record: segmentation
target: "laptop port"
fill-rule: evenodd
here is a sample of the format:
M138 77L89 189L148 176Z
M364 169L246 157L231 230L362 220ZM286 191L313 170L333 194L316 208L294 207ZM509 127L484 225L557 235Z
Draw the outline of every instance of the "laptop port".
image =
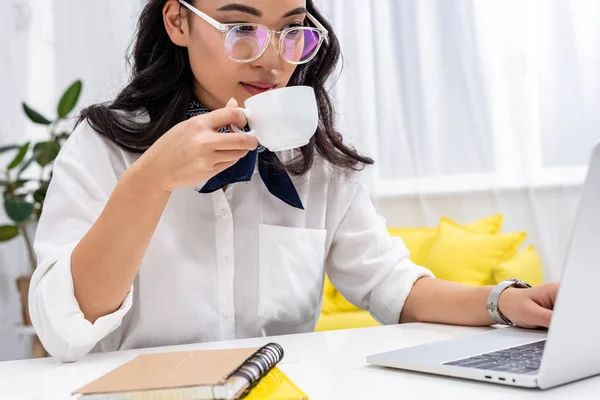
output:
M506 381L506 378L501 377L497 378L501 381Z
M490 376L485 376L486 379L492 379L492 377Z

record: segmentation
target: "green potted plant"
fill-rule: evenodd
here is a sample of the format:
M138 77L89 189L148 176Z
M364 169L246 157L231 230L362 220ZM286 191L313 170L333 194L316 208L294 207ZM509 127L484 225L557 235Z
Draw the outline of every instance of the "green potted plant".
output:
M5 212L12 223L0 226L0 242L6 242L19 237L25 242L30 269L30 273L17 278L17 285L20 295L23 318L23 324L27 326L31 325L28 309L28 294L31 275L37 266L36 256L33 247L33 238L38 221L42 212L47 190L52 176L52 165L62 146L69 136L69 132L64 130L64 126L79 100L82 88L82 82L78 80L71 84L61 97L57 107L57 117L50 120L23 102L23 110L32 123L48 126L48 135L43 141L20 144L7 145L0 147L0 154L11 152L15 153L0 175L0 189L4 203ZM37 337L34 346L34 356L41 356L45 353ZM32 172L33 166L37 166L37 171Z

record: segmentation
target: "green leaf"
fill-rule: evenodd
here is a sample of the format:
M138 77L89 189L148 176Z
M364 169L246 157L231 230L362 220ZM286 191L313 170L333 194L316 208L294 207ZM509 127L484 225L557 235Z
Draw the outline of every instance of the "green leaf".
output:
M12 170L22 162L29 148L30 143L29 142L20 147L20 148L19 152L9 165L7 170Z
M82 87L82 83L79 79L71 85L65 92L62 96L59 102L58 108L58 112L59 118L64 118L73 110L77 103L81 92Z
M7 215L14 221L17 223L21 223L25 221L30 218L34 210L34 204L24 201L21 197L16 199L5 199L5 207Z
M22 103L25 114L27 115L32 122L39 124L46 125L50 125L52 122L43 116L38 112L29 107L26 103Z
M43 142L37 143L34 147L34 156L38 164L42 167L44 167L51 163L55 160L59 153L61 148L60 144L55 141L48 142Z
M5 226L0 226L0 242L5 242L10 240L18 236L19 232L17 226L9 225L3 225Z
M65 140L69 138L70 137L70 133L65 131L60 133L56 137L62 140Z
M15 150L20 148L20 146L16 145L6 145L8 146L4 146L0 147L0 154L4 153L8 151Z
M47 188L42 187L34 192L33 197L36 202L40 203L40 205L44 203L46 196L47 192Z

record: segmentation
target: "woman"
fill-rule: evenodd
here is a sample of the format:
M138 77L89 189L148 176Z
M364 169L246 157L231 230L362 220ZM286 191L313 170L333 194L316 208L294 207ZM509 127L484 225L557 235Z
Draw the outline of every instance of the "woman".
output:
M245 0L230 3L226 0L197 0L190 3L174 0L150 0L141 15L134 51L132 80L111 104L93 106L83 111L80 123L57 159L35 243L40 264L32 279L30 307L33 323L47 351L64 361L78 360L89 352L211 341L313 331L319 314L324 272L349 301L365 309L384 324L418 321L487 326L495 322L485 308L492 288L474 288L434 279L430 272L409 262L407 247L387 234L383 219L377 215L356 171L373 162L345 145L333 127L333 107L324 85L341 55L335 33L310 0ZM247 121L236 106L252 96L270 89L298 85L312 86L318 98L320 125L310 144L298 150L275 153L260 148L255 137L241 133L219 133L230 125L245 126ZM513 323L525 327L548 326L557 285L550 285L529 289L506 289L499 298L500 312Z

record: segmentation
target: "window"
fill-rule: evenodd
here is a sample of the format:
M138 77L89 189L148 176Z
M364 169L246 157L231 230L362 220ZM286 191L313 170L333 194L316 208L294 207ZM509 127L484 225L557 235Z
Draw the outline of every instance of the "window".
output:
M579 1L507 0L503 2L449 0L445 1L379 1L364 5L352 1L352 7L329 10L345 54L345 75L338 84L338 98L344 118L341 129L353 138L359 148L374 156L378 162L376 192L383 195L518 188L542 185L578 184L583 180L589 155L594 144L600 140L600 23L600 0Z

